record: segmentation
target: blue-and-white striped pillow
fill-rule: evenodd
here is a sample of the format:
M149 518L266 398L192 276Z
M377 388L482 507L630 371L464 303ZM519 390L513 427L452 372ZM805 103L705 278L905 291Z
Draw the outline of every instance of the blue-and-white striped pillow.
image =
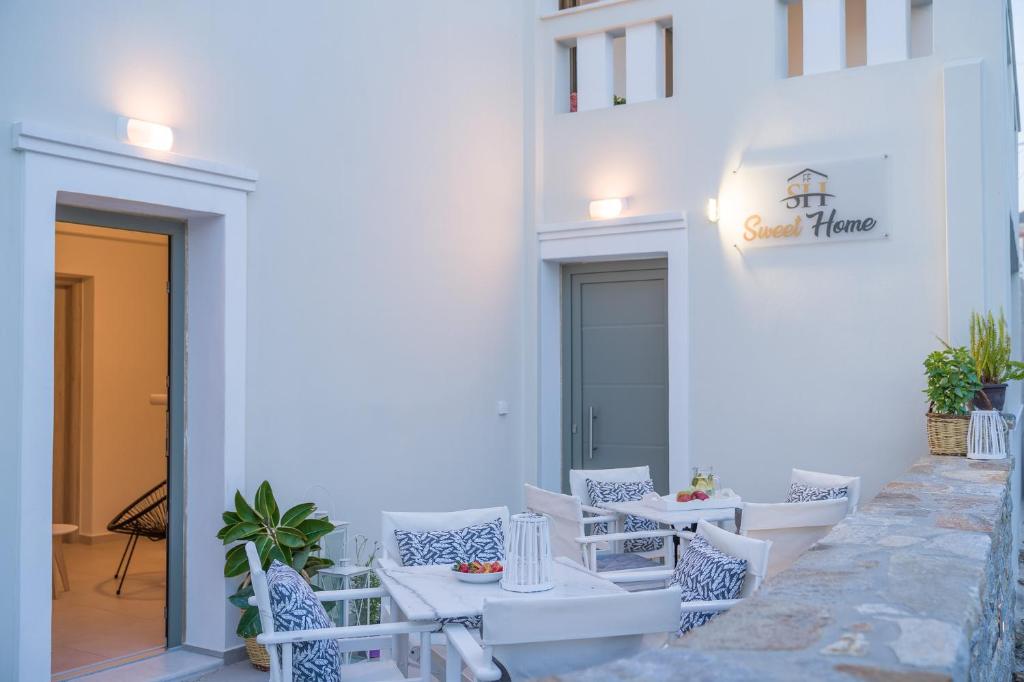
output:
M815 487L800 483L792 483L788 494L785 500L786 503L795 503L839 499L848 497L848 486L825 488Z
M727 555L713 546L701 535L696 535L681 555L674 571L672 583L681 587L681 601L709 601L734 599L739 598L747 569L747 561ZM705 624L717 614L712 612L681 613L679 635L683 634L695 627Z
M266 573L275 631L290 631L327 628L335 626L308 584L295 570L275 560ZM340 669L341 661L339 648L336 640L317 640L293 644L292 651L293 679L297 682L340 682Z
M650 479L638 481L618 482L607 482L587 479L586 482L591 501L595 503L604 502L623 502L640 500L646 494L656 492ZM663 546L663 538L639 538L627 540L623 543L623 549L627 552L645 552L661 550ZM658 529L658 523L645 518L627 515L624 524L624 532L632 532ZM594 535L607 533L607 525L602 523L593 525L592 531Z
M402 564L406 566L439 565L475 561L504 561L504 537L501 518L490 522L451 530L425 531L394 530L399 549Z

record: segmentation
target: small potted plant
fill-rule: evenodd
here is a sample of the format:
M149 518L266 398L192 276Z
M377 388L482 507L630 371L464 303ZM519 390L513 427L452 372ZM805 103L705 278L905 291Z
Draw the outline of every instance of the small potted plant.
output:
M967 436L969 421L968 406L981 386L974 360L966 347L951 347L947 345L944 349L935 351L928 355L924 363L927 380L926 394L930 403L927 418L927 430L929 449L932 455L965 455L967 451Z
M972 314L970 329L970 352L975 364L977 374L982 384L982 390L973 400L975 408L1002 410L1005 403L1005 394L1008 381L1024 379L1024 364L1010 359L1012 348L1005 319L1002 312L997 320L991 312L983 316L976 312Z
M254 667L264 671L269 671L269 657L264 647L255 641L261 630L258 608L247 603L253 593L244 545L248 541L254 542L265 570L275 559L292 567L308 581L321 569L330 566L334 562L313 554L319 550L318 540L334 529L334 525L326 519L309 518L317 508L312 502L300 503L281 514L268 481L264 481L257 490L252 504L246 501L239 490L235 495L235 509L223 513L224 526L216 536L226 545L233 545L226 551L224 577L243 577L238 589L228 600L243 611L235 633L245 640L247 654Z

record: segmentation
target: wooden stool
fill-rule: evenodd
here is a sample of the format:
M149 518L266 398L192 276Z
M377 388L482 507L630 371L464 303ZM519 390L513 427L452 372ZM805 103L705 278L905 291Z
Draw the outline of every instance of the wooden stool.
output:
M55 600L57 596L56 583L57 574L59 573L62 585L64 591L69 591L70 587L64 555L62 547L65 536L78 531L78 526L70 524L52 524L53 559L56 569L53 575L52 586L52 596Z

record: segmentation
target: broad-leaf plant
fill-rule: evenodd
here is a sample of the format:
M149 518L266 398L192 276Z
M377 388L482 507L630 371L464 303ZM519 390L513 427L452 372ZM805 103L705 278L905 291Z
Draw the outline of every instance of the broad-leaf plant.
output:
M963 415L968 413L968 404L982 387L978 376L974 359L966 347L951 347L947 345L944 349L935 351L929 354L924 363L927 380L926 394L931 404L931 411L940 414Z
M315 504L307 502L296 505L281 514L269 483L265 481L258 487L252 505L236 490L233 509L223 513L224 526L216 536L229 548L226 552L224 574L227 578L244 576L238 590L228 600L244 612L235 632L242 638L254 637L261 632L258 609L248 604L248 600L253 594L244 544L251 540L255 545L265 571L274 559L290 566L298 572L308 581L320 570L333 564L331 560L314 555L320 548L318 541L335 528L327 519L309 518L316 510Z

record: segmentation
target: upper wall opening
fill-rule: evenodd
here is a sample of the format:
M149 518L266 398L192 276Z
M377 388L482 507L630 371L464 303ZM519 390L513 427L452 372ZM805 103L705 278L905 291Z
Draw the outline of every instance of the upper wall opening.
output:
M782 0L787 6L787 73L788 77L902 60L930 55L932 51L932 0Z

